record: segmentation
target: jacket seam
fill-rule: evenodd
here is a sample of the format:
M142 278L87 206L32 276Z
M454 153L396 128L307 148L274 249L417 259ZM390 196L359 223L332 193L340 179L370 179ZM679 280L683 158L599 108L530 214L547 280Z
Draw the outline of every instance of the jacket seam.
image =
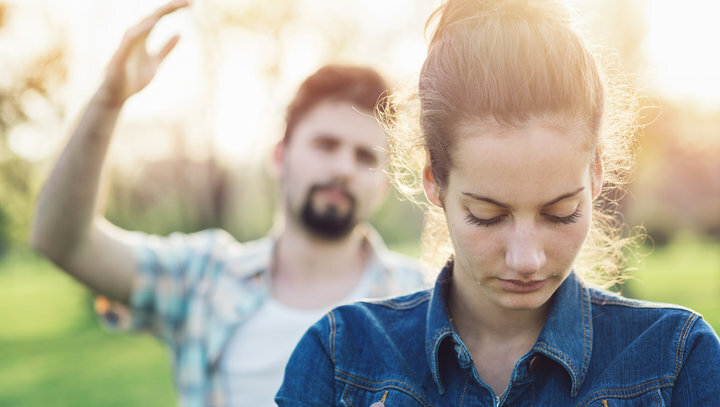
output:
M585 370L587 353L587 340L588 334L585 321L585 307L586 307L584 299L584 290L581 286L581 297L580 295L581 303L581 315L583 330L583 354L580 368L584 371ZM575 394L579 391L580 383L576 383L577 388L573 389ZM580 381L581 380L578 376L577 380ZM584 381L584 372L582 381Z
M621 393L623 392L643 386L647 386L651 383L658 382L670 378L674 378L674 376L665 376L627 388L610 388L600 389L590 393L582 403L577 405L579 407L586 406L590 403L605 396L611 396L625 398L633 397L646 392L673 385L670 383L659 383L655 384L650 387L630 393Z
M464 403L464 399L465 395L467 392L469 381L470 376L466 376L466 378L463 389L463 393L461 394L460 405L459 407L463 407Z
M661 407L662 405L662 400L661 396L660 391L659 389L654 389L657 390L653 392L654 397L658 407Z
M679 374L682 364L682 357L683 351L687 337L689 334L691 326L698 316L697 314L691 314L686 320L681 330L681 333L676 350L675 361L675 370L674 368L675 378Z
M386 307L397 310L405 310L413 308L425 302L429 299L430 293L424 293L424 294L416 298L403 302L398 302L395 300L384 300L373 302L369 302L372 304Z
M539 345L548 350L553 352L548 352L559 358L566 363L571 372L575 379L578 375L571 359L568 358L564 353L557 349L544 342L537 342L536 346Z
M387 388L392 388L400 391L408 395L417 401L427 406L432 406L415 387L401 380L386 380L379 382L366 379L335 368L335 372L341 374L334 377L337 380L352 386L356 386L368 390L375 391ZM351 381L345 377L348 377L359 380L361 383ZM394 383L400 383L406 386L405 388L396 384L391 384ZM370 387L375 384L378 387ZM363 384L362 382L366 383L368 384Z
M689 312L694 314L698 314L690 309L680 306L672 304L658 303L648 302L603 296L596 293L591 293L591 302L595 305L609 305L624 306L630 308L657 309L666 309Z
M336 365L335 348L336 326L334 312L330 311L327 315L330 327L330 333L329 342L331 359L334 365L335 363Z

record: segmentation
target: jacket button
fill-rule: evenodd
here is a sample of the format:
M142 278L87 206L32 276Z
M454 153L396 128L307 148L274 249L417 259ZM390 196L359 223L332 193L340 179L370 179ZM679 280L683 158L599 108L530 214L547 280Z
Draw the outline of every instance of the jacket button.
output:
M372 404L371 403L370 407L384 407L384 403L380 402L376 402Z

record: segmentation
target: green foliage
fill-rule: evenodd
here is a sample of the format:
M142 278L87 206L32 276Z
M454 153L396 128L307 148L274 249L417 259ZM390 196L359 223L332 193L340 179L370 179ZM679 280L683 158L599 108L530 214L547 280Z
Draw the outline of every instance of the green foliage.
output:
M54 91L64 83L67 75L66 52L63 44L58 40L62 36L58 36L45 47L30 50L25 58L10 58L3 61L2 81L0 81L0 257L12 246L26 242L33 205L33 197L30 183L33 166L10 148L8 139L14 127L24 123L36 124L51 119L58 121L62 111L61 104ZM3 44L16 42L13 32L2 29L15 17L16 6L0 2L0 39ZM50 108L51 113L45 115L36 108L38 101L43 101L42 105ZM44 19L41 15L35 13L35 18ZM44 39L36 38L39 42Z
M110 185L110 193L107 201L106 216L108 220L124 229L141 231L153 234L165 235L175 232L189 233L209 228L218 228L228 229L227 215L231 201L227 195L230 187L231 175L228 171L214 160L194 161L186 157L179 156L172 159L146 163L133 174L114 173ZM248 208L232 208L238 210L245 210Z
M406 252L405 248L408 242L416 242L414 248L408 247L412 255L419 256L419 244L423 223L423 210L416 205L408 201L401 198L399 193L393 190L388 198L381 208L372 218L371 222L376 228L388 246L401 246L397 251Z
M33 205L33 199L30 182L31 167L28 163L16 157L12 157L0 162L0 257L13 245L27 240L27 232L29 228Z
M668 245L654 249L645 259L638 270L626 284L625 294L641 299L682 305L698 311L718 332L720 328L720 241L699 237L694 234L677 234Z
M8 251L10 243L9 232L8 234L9 224L9 216L6 212L4 208L0 205L0 258Z

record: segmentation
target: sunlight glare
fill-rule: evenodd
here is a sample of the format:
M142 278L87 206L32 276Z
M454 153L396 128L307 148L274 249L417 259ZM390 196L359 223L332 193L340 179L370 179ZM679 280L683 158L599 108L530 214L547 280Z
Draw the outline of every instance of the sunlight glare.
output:
M238 37L233 41L224 41L225 46L222 50L214 82L215 100L210 113L213 118L213 138L216 154L220 155L227 159L244 161L254 153L254 143L262 138L262 125L267 121L263 118L267 115L267 102L266 91L268 86L262 78L257 76L263 62L250 58L246 55L256 55L256 52L249 52L247 46L251 46L254 42L248 40L249 33L237 33ZM239 41L243 37L247 41Z
M651 72L654 88L658 89L669 97L693 100L706 104L720 105L720 80L718 76L720 69L720 55L716 42L720 37L720 24L716 21L720 13L720 3L701 0L692 0L681 2L666 0L646 0L648 25L647 48L651 63Z

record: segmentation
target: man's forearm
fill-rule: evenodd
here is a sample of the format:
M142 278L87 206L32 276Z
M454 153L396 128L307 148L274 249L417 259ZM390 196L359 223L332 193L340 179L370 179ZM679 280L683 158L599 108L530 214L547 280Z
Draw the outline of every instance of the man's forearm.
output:
M118 116L122 105L111 101L101 87L91 99L64 150L59 157L44 186L38 201L33 224L31 241L33 246L56 262L61 263L88 237L96 212L103 209L97 207L104 163Z
M95 291L121 301L128 301L137 265L132 259L136 236L128 234L106 222L98 222L97 214L103 211L101 187L104 163L121 108L127 99L144 89L153 78L160 64L178 42L179 36L173 36L157 53L147 54L146 39L159 20L164 16L189 5L186 1L176 0L163 5L150 15L128 29L108 65L105 80L88 104L63 152L58 159L39 197L32 230L31 244L63 269Z

